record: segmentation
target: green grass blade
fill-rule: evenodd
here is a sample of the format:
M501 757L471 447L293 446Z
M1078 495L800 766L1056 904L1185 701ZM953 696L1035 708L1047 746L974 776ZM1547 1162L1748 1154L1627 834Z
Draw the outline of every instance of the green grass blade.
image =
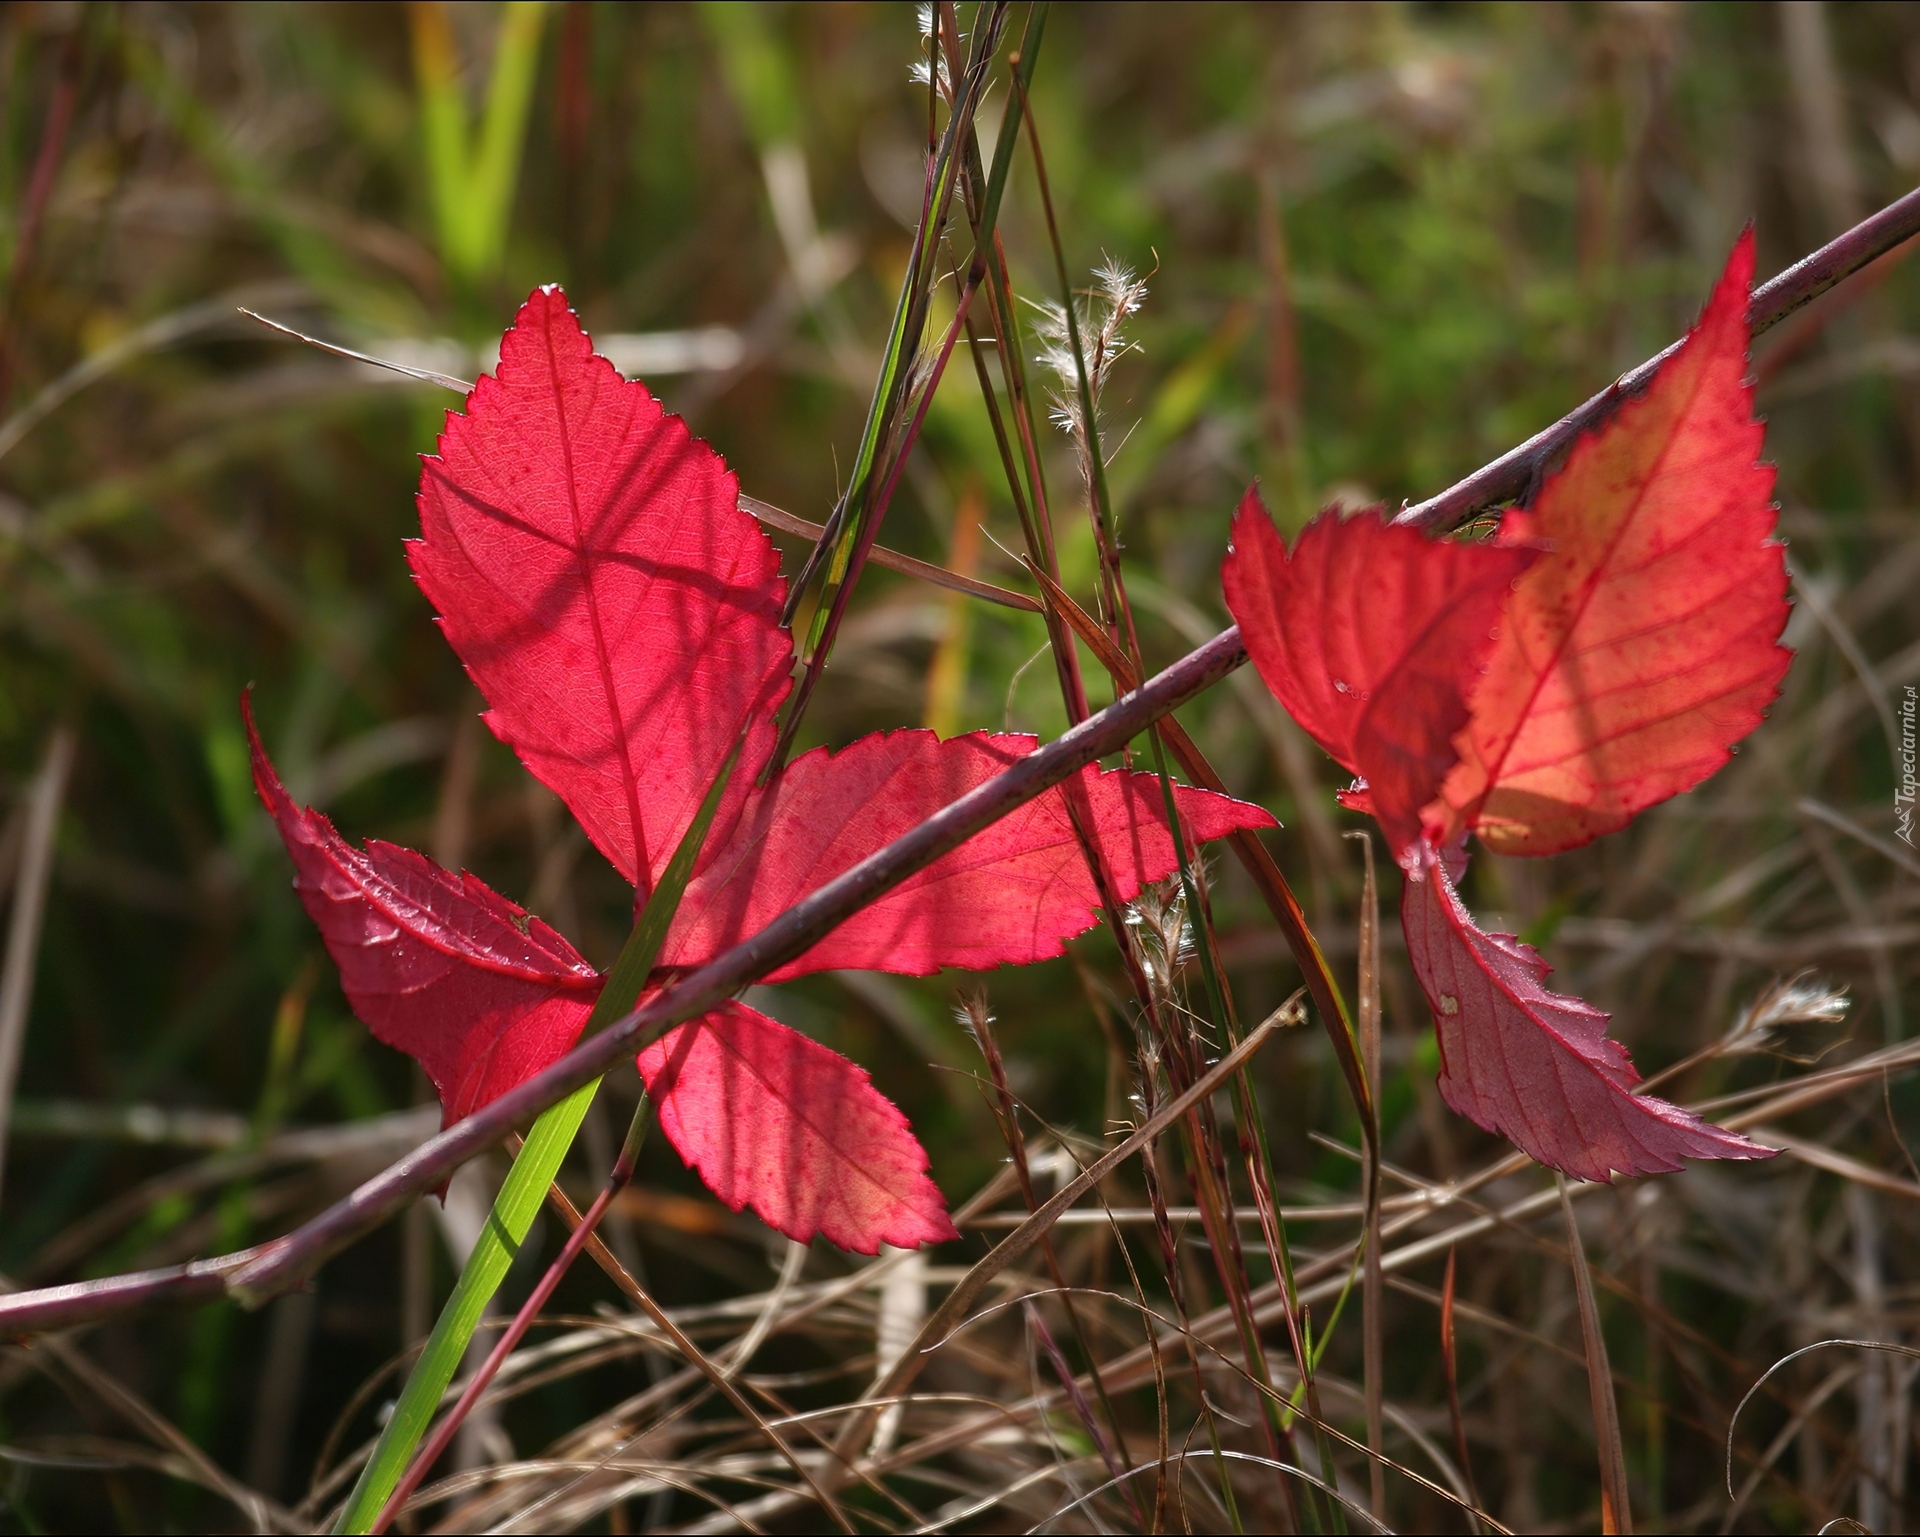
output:
M511 0L501 16L486 107L468 174L468 185L461 230L463 256L475 276L491 276L503 260L536 79L545 9L543 0Z
M598 1079L543 1113L533 1125L502 1186L486 1224L335 1527L341 1533L368 1532L398 1482L463 1358L484 1310L508 1272L598 1090ZM582 1037L609 1025L631 1011L653 967L744 742L744 734L734 747L637 920L591 1012Z
M545 0L512 0L500 16L484 114L470 143L469 115L449 23L439 7L412 7L413 40L427 168L443 261L458 276L470 280L493 275L503 257L537 69Z
M486 1307L506 1275L598 1089L598 1079L544 1113L534 1124L500 1191L484 1227L335 1529L346 1534L368 1532L398 1480L459 1366Z

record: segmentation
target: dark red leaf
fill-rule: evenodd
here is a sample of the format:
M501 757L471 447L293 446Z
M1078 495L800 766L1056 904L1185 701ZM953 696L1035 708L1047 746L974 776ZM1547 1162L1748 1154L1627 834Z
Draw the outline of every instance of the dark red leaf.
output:
M1773 470L1759 462L1764 429L1753 417L1746 314L1754 254L1751 230L1739 241L1700 321L1640 399L1627 403L1601 432L1580 439L1563 470L1547 482L1531 512L1510 514L1503 536L1544 540L1552 549L1519 580L1484 676L1471 695L1471 723L1457 738L1461 761L1444 788L1455 819L1500 853L1545 854L1571 848L1626 825L1638 811L1698 784L1727 761L1731 745L1759 725L1791 659L1777 641L1787 618L1785 552L1774 540Z
M447 1124L459 1119L551 1064L575 1044L600 990L601 979L559 934L470 875L457 876L411 850L372 840L363 851L350 847L321 813L296 808L271 766L244 700L255 784L296 865L296 888L340 971L344 990L357 1016L382 1040L418 1059L439 1092Z
M478 382L464 415L450 413L438 456L426 459L419 498L422 538L408 545L411 564L445 631L489 703L488 724L569 807L595 844L643 895L669 859L729 751L750 720L754 733L734 781L744 795L772 748L771 711L785 693L792 644L778 623L783 591L775 549L752 517L739 510L736 479L710 447L595 354L558 288L532 294L504 339L497 373Z
M1531 549L1435 542L1365 511L1347 519L1328 511L1306 525L1290 557L1256 493L1250 489L1233 518L1233 541L1222 572L1226 598L1256 667L1283 706L1338 762L1366 779L1371 805L1398 856L1419 836L1422 815L1458 758L1453 739L1468 720L1465 696L1492 644L1495 626L1514 579L1535 556Z
M905 1248L957 1238L923 1151L900 1111L873 1088L865 1071L843 1057L741 1003L734 1003L670 1033L639 1056L640 1071L657 1102L661 1128L712 1191L736 1211L750 1205L770 1226L803 1242L817 1232L844 1248L872 1255L882 1242Z
M1034 737L977 733L942 741L927 730L903 730L866 737L837 754L819 748L792 762L767 788L755 792L726 843L702 863L683 901L661 963L696 966L754 932L794 903L1035 749ZM926 976L945 966L982 969L1058 956L1066 939L1093 926L1098 896L1067 816L1063 791L1055 790L1022 807L842 924L799 959L769 975L770 982L827 969L872 969ZM1177 867L1157 775L1088 769L1078 776L1087 811L1124 901ZM1198 789L1175 787L1187 838L1195 845L1239 828L1274 825L1263 809Z
M1580 1178L1604 1182L1615 1171L1632 1175L1677 1171L1683 1159L1760 1159L1773 1152L1661 1099L1630 1093L1639 1078L1623 1046L1604 1035L1608 1016L1576 998L1550 992L1542 985L1550 969L1536 951L1511 935L1489 934L1476 927L1432 847L1423 843L1403 890L1402 916L1410 960L1434 1012L1442 1060L1439 1084L1448 1104L1486 1129L1507 1137L1540 1163Z

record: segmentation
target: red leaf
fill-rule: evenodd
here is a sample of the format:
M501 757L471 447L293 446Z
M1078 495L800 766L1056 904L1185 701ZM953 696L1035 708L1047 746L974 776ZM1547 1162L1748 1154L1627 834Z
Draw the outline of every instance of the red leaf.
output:
M1371 802L1397 856L1420 834L1421 814L1458 758L1452 739L1468 720L1464 695L1492 644L1494 627L1515 578L1535 556L1530 549L1436 542L1365 512L1344 519L1330 510L1307 524L1289 557L1255 490L1250 490L1233 517L1233 541L1222 572L1226 598L1256 667L1282 705L1338 762L1366 779Z
M488 724L569 807L598 848L643 895L669 859L724 759L750 718L754 732L735 780L745 793L772 748L772 710L784 693L792 644L778 623L783 591L776 550L738 503L736 479L713 450L662 409L642 385L625 381L592 348L558 288L533 293L503 340L498 373L477 383L465 415L450 413L438 456L426 458L418 499L423 538L408 545L411 564L452 645L491 704Z
M1774 470L1757 462L1764 431L1752 414L1746 311L1754 258L1751 230L1742 236L1697 326L1640 399L1627 403L1600 433L1583 438L1529 513L1510 515L1504 536L1545 539L1552 549L1518 582L1485 675L1472 695L1472 722L1457 739L1462 761L1447 780L1444 795L1462 823L1502 854L1545 854L1572 848L1625 825L1638 811L1700 783L1728 759L1730 746L1759 725L1791 658L1776 642L1787 619L1784 550L1772 540Z
M410 850L371 840L363 851L350 848L323 814L295 807L265 754L247 702L242 700L257 790L273 816L296 867L296 887L339 969L354 1013L382 1040L416 1058L434 1082L449 1125L546 1067L574 1046L600 989L601 979L559 934L470 875L457 876Z
M712 1191L736 1211L749 1204L770 1225L802 1243L818 1232L845 1249L872 1255L882 1242L905 1248L957 1238L923 1152L901 1112L873 1088L865 1071L843 1057L742 1004L734 1003L668 1034L640 1055L639 1068L657 1105L661 1128Z
M1439 1087L1450 1106L1488 1130L1506 1136L1539 1162L1589 1181L1678 1170L1681 1158L1758 1159L1774 1152L1718 1127L1669 1102L1629 1092L1639 1078L1624 1048L1604 1034L1608 1016L1576 998L1547 991L1542 984L1550 969L1536 951L1511 935L1489 934L1476 927L1432 847L1422 843L1419 865L1408 873L1401 913L1411 962L1434 1012L1442 1060Z
M504 341L497 376L481 380L424 468L411 564L447 635L490 702L490 725L566 803L598 846L644 896L670 856L735 741L748 741L662 962L682 966L708 961L808 893L1030 751L1032 739L976 736L943 743L924 731L869 738L840 754L810 753L759 789L791 660L776 551L738 504L735 480L711 449L597 356L556 288L530 297ZM382 1037L425 1063L454 1119L548 1065L576 1040L600 983L559 936L480 884L388 844L352 851L320 816L294 811L256 743L256 775L298 865L302 893L340 966L357 1013ZM661 1095L662 1124L720 1194L800 1238L818 1229L856 1249L953 1236L920 1149L900 1116L851 1064L746 1010L731 1007L679 1032L688 1059ZM1057 790L968 843L773 976L862 965L923 975L946 965L988 966L1048 957L1092 921L1093 889ZM1155 779L1087 771L1077 785L1125 900L1175 866ZM1195 842L1272 820L1258 808L1184 788L1178 793Z
M470 875L456 876L413 851L372 840L363 853L348 846L322 814L294 807L266 755L245 705L256 785L296 862L296 887L337 963L351 1006L378 1038L420 1060L441 1095L445 1124L452 1124L561 1058L579 1038L603 981L556 932ZM733 1210L750 1203L773 1227L803 1242L817 1231L850 1250L873 1254L881 1241L907 1247L956 1237L923 1151L900 1113L854 1064L742 1005L732 1004L657 1041L638 1059L670 1141Z
M709 857L689 885L661 963L696 966L754 932L800 899L1034 750L1035 738L981 732L943 741L924 729L867 736L835 755L819 748L792 762L767 788L756 790L726 843ZM768 975L771 982L826 969L872 969L926 976L945 966L982 969L1058 956L1067 938L1093 926L1097 894L1069 822L1062 790L1055 790L1020 808L842 924L799 959ZM1177 867L1157 775L1086 769L1078 778L1091 825L1110 863L1122 901ZM1265 810L1202 790L1175 787L1186 836L1196 844L1240 828L1274 825Z

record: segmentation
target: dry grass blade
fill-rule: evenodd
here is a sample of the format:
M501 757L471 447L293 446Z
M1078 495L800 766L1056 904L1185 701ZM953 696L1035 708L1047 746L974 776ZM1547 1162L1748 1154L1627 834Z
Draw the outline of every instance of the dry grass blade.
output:
M1380 1186L1376 1138L1370 1142L1366 1176L1366 1211L1363 1242L1363 1367L1367 1437L1370 1451L1370 1486L1373 1513L1382 1523L1386 1520L1382 1422L1383 1386L1383 1273L1380 1261ZM1380 1104L1382 1073L1378 894L1372 838L1365 831L1346 835L1359 841L1364 855L1358 943L1359 1042L1372 1104Z
M75 750L75 737L71 728L62 723L50 734L42 765L30 788L3 966L0 972L0 1171L4 1170L7 1133L37 968L39 943L53 863L54 838Z
M1725 1481L1729 1499L1736 1499L1733 1480L1733 1465L1735 1434L1740 1417L1752 1400L1776 1374L1793 1362L1815 1352L1831 1348L1851 1348L1880 1352L1910 1359L1920 1359L1920 1349L1892 1342L1860 1339L1837 1338L1818 1341L1791 1352L1771 1364L1743 1395L1729 1419L1725 1444Z
M94 1397L179 1460L195 1481L215 1492L239 1509L262 1531L299 1532L305 1529L290 1513L227 1474L171 1422L152 1408L145 1399L93 1362L72 1341L56 1337L34 1342L27 1357L45 1372L68 1375Z
M1449 1413L1457 1463L1471 1500L1476 1507L1482 1504L1473 1473L1471 1455L1458 1387L1458 1354L1455 1324L1457 1249L1449 1248L1442 1289L1439 1316L1441 1361L1446 1384ZM1479 1528L1477 1517L1470 1517L1477 1532Z
M687 1363L708 1380L793 1469L825 1511L844 1532L854 1530L830 1492L817 1483L814 1474L774 1425L765 1420L732 1380L746 1359L743 1351L731 1365L722 1367L701 1350L606 1248L603 1241L590 1231L581 1245L637 1307L641 1308ZM579 1232L586 1218L556 1184L548 1189L548 1202L568 1226L570 1234ZM770 1326L773 1309L766 1309L748 1339Z
M876 543L866 557L877 566L1017 611L1042 613L1042 604L1029 596L894 551ZM826 533L825 526L808 521L764 501L743 494L739 500L741 508L769 527L817 541Z
M932 1314L902 1361L868 1397L868 1407L842 1435L841 1444L859 1444L870 1431L874 1400L901 1394L924 1367L924 1353L939 1345L967 1315L967 1310L992 1280L1039 1244L1065 1209L1162 1134L1195 1105L1220 1089L1255 1053L1274 1031L1291 1020L1292 1001L1262 1022L1186 1091L1168 1101L1119 1145L1073 1178L967 1272L940 1307Z
M1572 1268L1584 1345L1599 1463L1603 1532L1630 1537L1632 1526L1627 1470L1610 1365L1591 1275L1564 1176L1555 1176L1565 1218L1569 1257Z

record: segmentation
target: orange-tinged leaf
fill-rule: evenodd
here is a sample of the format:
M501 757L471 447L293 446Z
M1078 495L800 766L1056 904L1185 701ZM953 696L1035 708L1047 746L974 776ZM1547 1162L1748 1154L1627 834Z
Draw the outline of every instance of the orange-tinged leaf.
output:
M1754 261L1751 231L1742 236L1697 326L1640 399L1627 403L1603 430L1582 439L1529 511L1509 514L1502 540L1544 541L1549 550L1517 583L1485 673L1471 696L1471 720L1455 739L1460 758L1443 791L1456 821L1500 853L1542 855L1576 847L1626 825L1638 811L1696 785L1726 763L1732 745L1759 725L1791 658L1777 642L1787 617L1784 551L1774 540L1773 469L1758 462L1764 432L1752 413L1746 310Z
M1421 814L1458 758L1453 738L1467 721L1466 695L1493 641L1495 625L1515 579L1535 557L1532 549L1434 541L1411 529L1392 527L1369 511L1345 519L1330 511L1309 522L1289 555L1256 492L1250 489L1233 518L1233 542L1221 574L1225 595L1255 666L1282 705L1338 762L1367 780L1367 790L1343 793L1342 804L1377 815L1397 858L1420 835Z

